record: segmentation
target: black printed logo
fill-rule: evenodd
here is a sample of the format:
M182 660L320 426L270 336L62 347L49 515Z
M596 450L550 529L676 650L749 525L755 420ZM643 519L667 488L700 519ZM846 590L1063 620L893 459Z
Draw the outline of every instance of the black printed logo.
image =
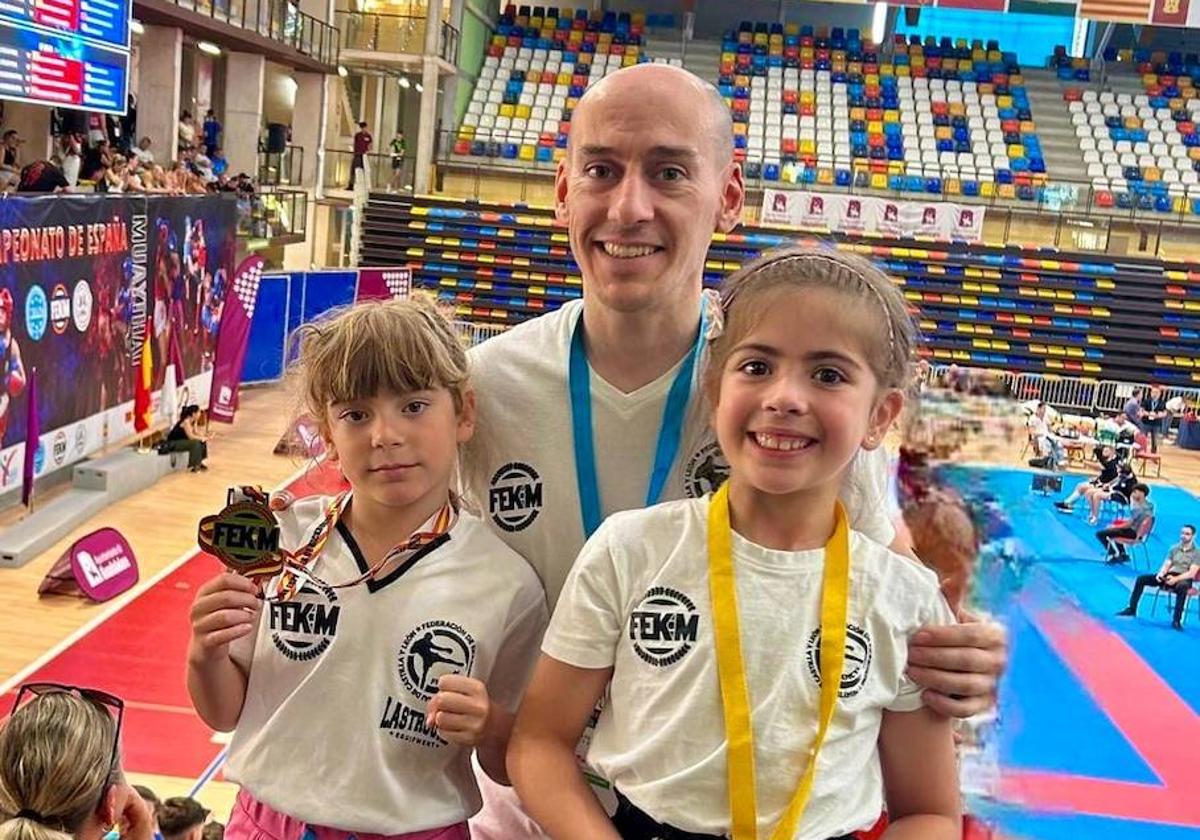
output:
M445 674L470 674L475 656L476 643L469 633L459 625L448 621L432 620L422 624L409 633L403 642L398 657L398 669L401 680L410 693L420 701L429 701L438 692L438 680Z
M655 587L648 590L629 618L629 637L635 652L644 662L659 667L667 667L681 660L697 641L699 617L694 604L688 596L674 589L663 587Z
M341 608L337 603L336 593L329 587L319 587L307 580L293 598L287 601L273 601L268 604L268 618L272 641L277 649L287 658L299 662L315 659L327 650L336 637Z
M523 530L531 525L541 511L543 503L543 485L539 475L533 467L519 462L511 462L500 468L492 478L489 491L489 512L496 525L506 531L514 532Z
M838 695L842 698L853 697L860 692L867 679L872 656L872 643L869 631L852 624L847 624L846 631L845 657ZM818 627L809 636L806 648L806 661L810 676L819 687L821 683L820 666L820 653L821 631Z
M685 468L684 485L685 492L689 498L699 498L719 488L729 476L730 466L715 441L704 446L692 456Z

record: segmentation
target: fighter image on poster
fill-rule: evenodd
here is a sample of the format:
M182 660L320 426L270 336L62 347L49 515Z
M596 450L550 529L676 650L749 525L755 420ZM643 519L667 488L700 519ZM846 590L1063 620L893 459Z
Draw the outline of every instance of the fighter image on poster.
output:
M6 288L0 288L0 440L7 428L13 404L13 400L23 392L27 379L20 352L20 346L12 332L14 301L11 291Z

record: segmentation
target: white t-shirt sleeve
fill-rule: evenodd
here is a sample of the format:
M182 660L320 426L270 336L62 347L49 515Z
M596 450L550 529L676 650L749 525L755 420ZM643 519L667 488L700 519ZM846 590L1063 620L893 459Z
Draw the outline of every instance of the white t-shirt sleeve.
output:
M886 450L881 446L873 450L863 450L858 453L843 484L841 498L847 506L850 527L884 546L890 546L897 533L889 515L891 507L887 497L889 486L889 462Z
M548 612L543 591L540 586L530 588L531 597L519 604L515 604L487 684L490 699L510 712L515 712L526 688L539 654L539 646L548 623Z
M624 599L618 577L611 538L612 529L606 523L601 526L585 545L572 568L560 595L543 642L542 651L550 657L575 667L599 669L614 666L616 649L624 619Z
M948 625L957 623L955 617L939 589L933 589L918 614L917 627L927 626ZM889 711L898 712L908 712L917 710L924 705L921 696L923 687L904 674L901 678L900 688L894 701L886 706Z

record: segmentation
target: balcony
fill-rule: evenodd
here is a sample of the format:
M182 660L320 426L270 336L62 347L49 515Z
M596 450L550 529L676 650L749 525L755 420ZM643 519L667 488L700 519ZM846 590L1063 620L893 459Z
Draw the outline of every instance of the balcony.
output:
M378 54L389 56L409 56L415 63L424 52L426 21L423 16L396 15L355 12L336 12L336 22L340 37L340 48L347 53L343 60L367 63L378 61ZM453 72L457 59L459 44L459 31L454 27L442 21L437 56L447 63L446 72Z
M289 144L284 152L259 152L257 158L258 184L266 186L301 186L303 182L304 158L304 147Z
M135 0L135 13L145 23L181 27L194 37L213 39L231 49L264 52L270 57L303 69L326 72L337 65L339 36L336 28L301 11L296 4L287 0Z
M238 197L238 237L261 241L271 245L284 245L303 242L306 237L308 194L301 190L276 190L272 191L261 191L250 197Z

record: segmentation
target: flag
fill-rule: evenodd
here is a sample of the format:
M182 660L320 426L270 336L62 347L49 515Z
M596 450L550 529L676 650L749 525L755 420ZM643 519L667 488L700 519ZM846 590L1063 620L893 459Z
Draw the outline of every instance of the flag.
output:
M152 413L152 379L153 367L151 335L148 330L143 344L141 361L135 383L134 408L134 427L136 432L143 432L151 425Z
M243 260L237 269L222 312L214 361L209 410L209 419L231 424L238 404L238 392L264 261L260 256L250 256Z
M1156 24L1194 28L1200 27L1200 3L1195 0L1153 0L1152 23Z
M1100 21L1147 23L1150 17L1152 0L1080 0L1078 11L1079 17Z
M173 425L178 419L179 408L178 401L178 387L176 383L177 377L173 371L177 370L173 362L167 366L161 393L160 404L161 414L168 424Z
M186 378L183 357L178 338L178 332L176 327L172 326L170 330L169 347L169 363L174 369L174 384L175 388L182 387L185 383ZM170 380L164 380L165 383Z
M26 434L22 478L22 505L30 506L33 498L36 469L37 452L39 447L40 431L39 417L37 407L36 367L30 369L28 382L26 386L27 406Z

